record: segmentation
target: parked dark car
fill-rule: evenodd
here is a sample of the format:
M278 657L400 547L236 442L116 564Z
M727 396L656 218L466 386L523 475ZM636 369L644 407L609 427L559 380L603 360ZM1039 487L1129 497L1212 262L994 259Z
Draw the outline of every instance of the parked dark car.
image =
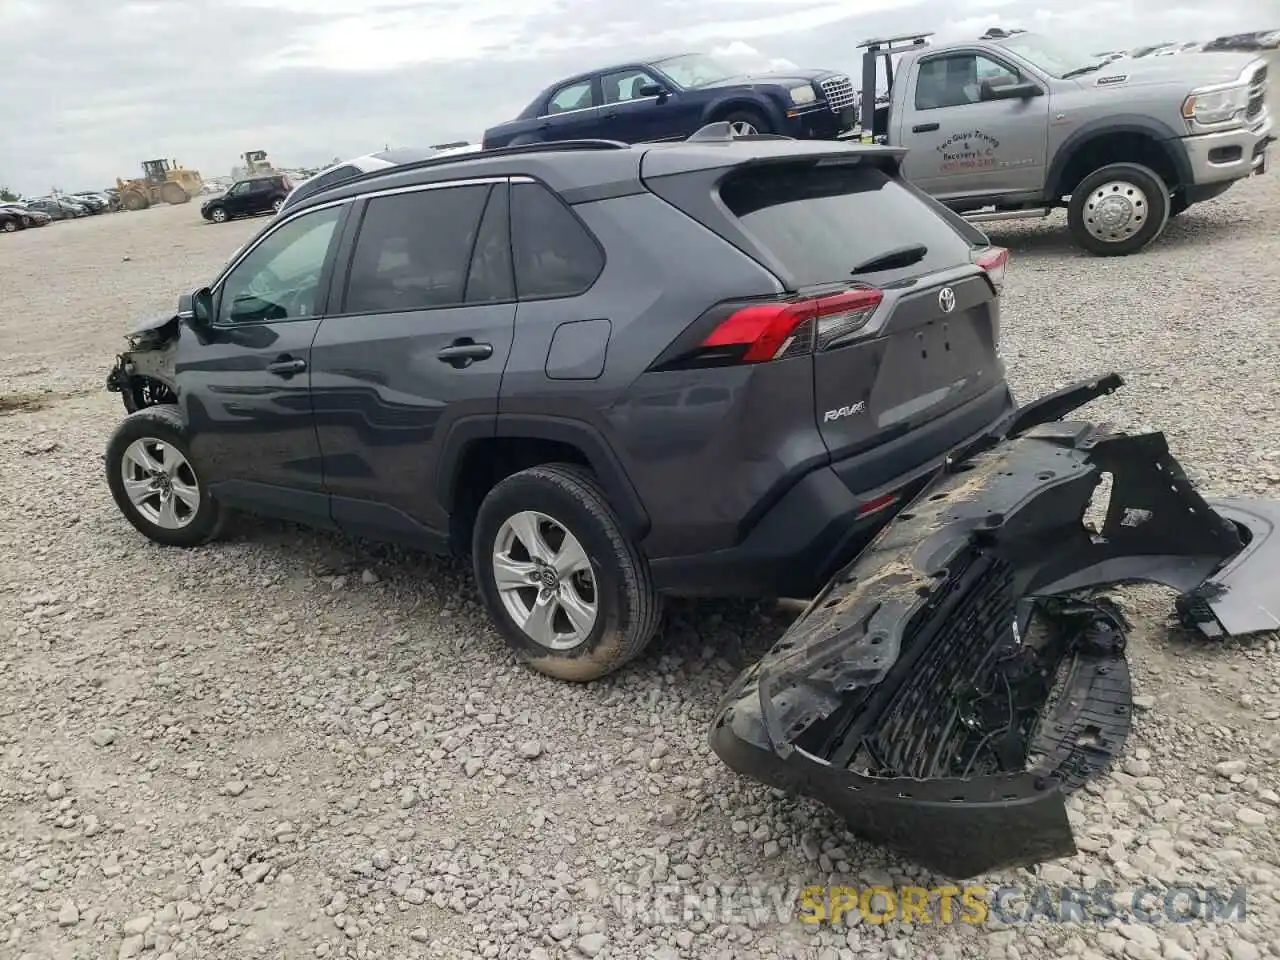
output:
M1207 52L1216 51L1251 51L1274 50L1280 48L1280 29L1273 29L1264 31L1257 31L1215 38L1204 45L1203 50Z
M90 214L99 214L110 210L110 199L98 192L87 191L68 195L63 198L82 205L89 210Z
M294 186L289 177L281 172L244 178L236 182L223 194L206 199L202 204L201 213L205 220L221 223L234 218L275 213L281 208Z
M22 204L14 203L0 203L0 232L12 233L30 227L44 226L51 222L48 215L39 211L29 209Z
M737 134L765 133L782 134L801 139L832 139L854 127L857 117L857 98L849 76L829 70L798 70L746 75L703 54L690 53L601 69L563 80L545 89L517 118L486 130L482 141L485 149L523 143L598 138L630 143L684 139L710 122L728 121Z
M1006 257L977 230L901 179L897 150L851 144L758 139L659 145L543 144L426 161L358 177L311 197L263 228L206 288L184 298L178 312L142 325L107 382L134 412L117 429L106 452L107 480L125 518L158 543L191 546L213 538L227 509L241 508L422 548L471 552L485 605L515 650L545 673L583 681L612 671L641 651L657 629L660 595L810 596L931 469L1013 409L999 356L998 292Z
M84 205L60 198L45 197L24 201L26 208L44 213L53 220L73 219L88 216L89 212Z

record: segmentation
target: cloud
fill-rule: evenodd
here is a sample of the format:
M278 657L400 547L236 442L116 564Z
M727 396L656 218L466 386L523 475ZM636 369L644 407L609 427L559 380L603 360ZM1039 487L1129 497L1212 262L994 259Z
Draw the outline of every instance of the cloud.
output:
M614 62L688 50L714 51L746 69L798 65L858 71L857 43L868 36L924 30L970 36L996 24L1042 29L1097 47L1097 23L1107 24L1107 47L1175 39L1204 39L1227 32L1278 26L1273 0L1225 0L1208 10L1147 0L1084 0L1070 5L1037 0L759 0L474 0L464 5L445 0L162 0L0 0L0 35L22 39L8 42L0 66L0 181L28 193L97 187L139 172L139 161L154 157L177 158L208 176L227 175L245 149L265 149L277 163L300 165L392 147L478 139L485 127L513 116L543 87L566 75Z

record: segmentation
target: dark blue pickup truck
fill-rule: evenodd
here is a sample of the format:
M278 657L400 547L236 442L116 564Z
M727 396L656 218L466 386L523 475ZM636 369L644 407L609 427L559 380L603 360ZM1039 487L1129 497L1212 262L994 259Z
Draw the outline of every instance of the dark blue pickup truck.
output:
M736 134L771 133L806 139L832 139L856 125L858 99L848 75L828 70L796 70L747 75L728 67L703 54L691 53L605 68L565 79L545 89L517 118L486 130L482 141L485 149L525 143L598 138L632 143L684 139L709 122L728 121Z

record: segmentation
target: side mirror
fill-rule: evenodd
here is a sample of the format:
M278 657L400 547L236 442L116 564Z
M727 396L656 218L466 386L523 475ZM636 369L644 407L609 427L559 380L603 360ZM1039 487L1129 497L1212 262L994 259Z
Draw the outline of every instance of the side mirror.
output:
M185 294L179 298L179 313L190 318L192 325L196 327L206 327L213 323L213 299L211 291L207 287L190 294Z
M981 101L1009 100L1016 99L1023 100L1041 96L1045 93L1036 83L1024 81L1010 84L995 84L991 81L985 79L981 84Z
M666 89L660 84L650 82L640 86L637 91L637 96L642 97L657 97L662 98L667 95Z

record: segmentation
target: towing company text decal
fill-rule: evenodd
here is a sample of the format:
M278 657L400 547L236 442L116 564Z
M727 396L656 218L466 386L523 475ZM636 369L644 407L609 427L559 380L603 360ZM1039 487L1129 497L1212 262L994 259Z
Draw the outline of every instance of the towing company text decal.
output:
M941 171L946 172L995 168L996 164L995 154L1000 145L998 140L978 130L950 135L936 147L942 156Z

